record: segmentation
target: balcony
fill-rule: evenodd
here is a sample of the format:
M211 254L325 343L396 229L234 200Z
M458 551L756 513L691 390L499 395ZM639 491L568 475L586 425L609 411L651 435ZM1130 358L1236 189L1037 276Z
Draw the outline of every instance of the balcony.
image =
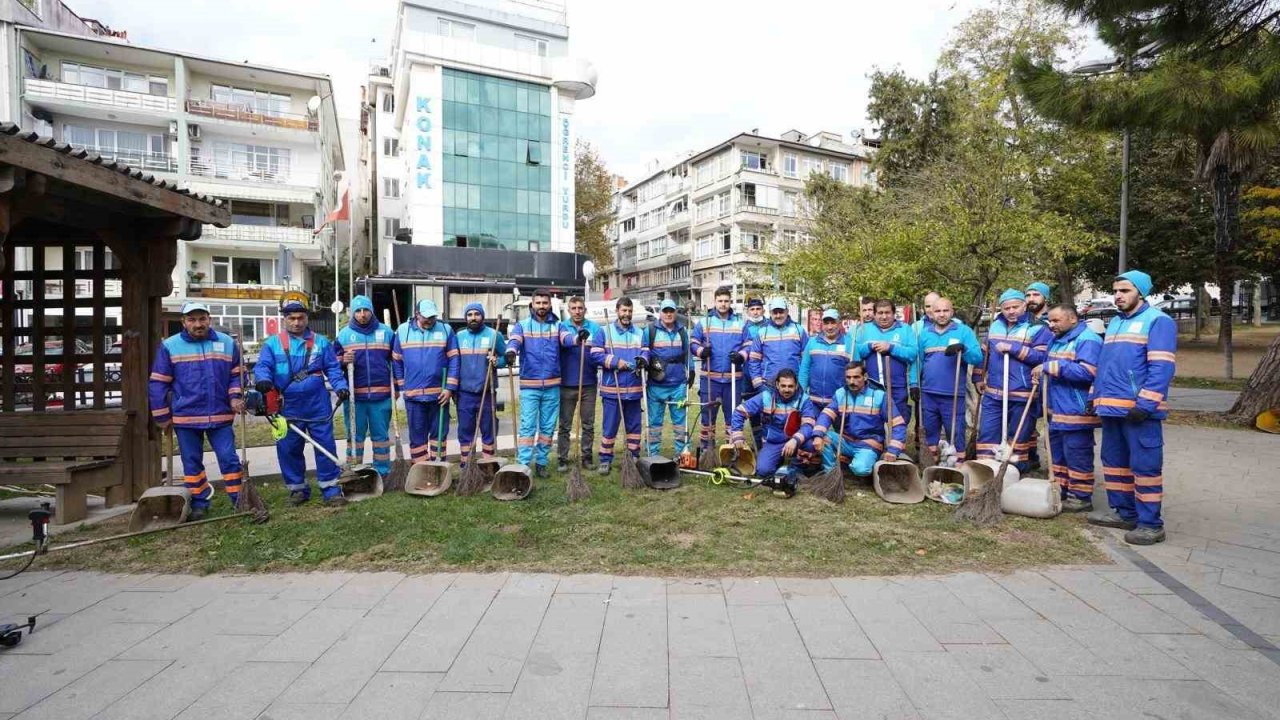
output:
M127 165L132 169L150 172L165 172L174 173L178 172L178 163L176 158L166 153L157 153L124 149L116 147L108 147L72 145L98 155L107 161L113 161Z
M318 118L305 115L273 111L263 112L251 109L245 105L215 102L210 100L192 99L186 101L186 109L189 114L220 120L253 124L295 130L318 132L319 127Z
M46 301L63 297L64 282L60 280L45 280L44 285L44 294ZM94 281L86 279L74 280L74 292L77 297L92 297L94 293ZM103 291L104 297L122 297L122 281L118 279L105 279Z
M681 244L669 248L666 254L666 258L668 262L673 263L688 260L691 253L689 244Z
M309 245L315 242L313 231L305 228L280 227L240 224L233 224L225 228L210 226L205 228L201 240L241 243L259 243L272 246L283 244L287 245L302 244Z
M667 230L682 228L689 226L691 217L691 213L686 210L669 216L665 226Z
M775 208L759 206L745 202L739 202L736 207L736 211L740 213L745 213L773 217L779 216L779 210Z
M126 111L135 111L171 115L177 112L177 100L171 97L71 84L47 80L29 78L24 80L24 94L28 100L54 104L90 106Z
M191 174L195 176L239 182L261 183L265 184L316 187L318 183L318 175L292 172L288 167L257 166L238 163L223 163L201 159L191 158Z
M284 286L272 285L245 284L227 283L198 283L192 282L188 284L187 293L188 297L198 297L212 299L243 300L265 300L279 302L286 289Z

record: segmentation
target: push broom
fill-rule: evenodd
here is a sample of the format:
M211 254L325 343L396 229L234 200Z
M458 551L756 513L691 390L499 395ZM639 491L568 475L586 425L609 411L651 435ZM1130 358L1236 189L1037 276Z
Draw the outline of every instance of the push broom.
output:
M710 399L711 392L710 361L704 360L703 365L703 384L705 391L700 399L703 404L701 409L703 435L697 467L699 471L711 472L719 466L718 454L716 452L716 419L715 414L719 409ZM734 374L730 363L730 382L734 382Z
M566 495L570 504L590 497L591 491L584 479L582 473L582 457L579 453L579 459L572 467L566 482ZM580 341L580 357L575 414L579 434L581 434L582 422L581 414L584 376L587 344Z
M480 429L483 414L482 410L484 398L488 393L490 378L492 371L489 364L490 355L487 354L485 364L485 378L482 388L480 403L476 410L477 414L472 442L472 448L460 478L457 494L463 496L472 496L482 491L487 481L487 477L481 468L479 461L483 446Z
M391 379L392 406L390 419L395 459L391 464L390 470L384 484L384 491L402 491L405 486L405 481L411 466L410 462L405 458L397 416L398 395L394 375ZM398 302L393 291L392 296L395 313L396 326L391 329L395 332L398 328L399 322ZM387 314L388 310L384 309L383 315L385 324L390 324L390 319Z
M850 395L848 388L842 377L841 386L833 393L832 402L840 416L840 427L835 449L835 464L833 468L819 476L810 485L810 490L815 496L836 504L844 503L846 495L841 458L843 447L846 414L842 403L838 403L838 396L841 390L845 391L846 397ZM849 361L852 362L858 340L857 330L851 348ZM853 410L853 398L850 397L850 411Z
M967 494L962 504L957 508L954 517L958 520L968 520L981 527L988 527L999 523L1003 516L1001 502L1004 485L1004 477L1013 456L1011 451L1004 456L992 481L979 488L970 498ZM1025 405L1014 434L1015 441L1021 435L1039 385L1039 376L1033 378L1030 390L1030 398Z
M625 418L618 373L615 368L613 372L615 383L615 396L619 416L618 429L622 431L623 439L622 457L620 461L620 477L623 488L633 490L643 488L644 483L639 471L635 458L631 453L626 441ZM606 339L610 356L615 354L612 340L612 327L606 332ZM605 313L606 323L611 326L608 313L606 308ZM616 440L617 434L615 434L615 454L616 452ZM615 355L615 364L617 359Z

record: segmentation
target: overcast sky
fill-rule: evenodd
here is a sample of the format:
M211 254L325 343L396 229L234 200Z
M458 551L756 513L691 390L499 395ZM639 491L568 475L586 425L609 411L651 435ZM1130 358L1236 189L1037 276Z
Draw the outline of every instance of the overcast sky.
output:
M828 0L568 0L571 53L592 61L599 72L598 95L578 105L577 125L580 136L596 144L610 169L634 180L653 157L667 159L682 151L702 149L753 127L774 136L793 127L808 133L826 129L846 136L865 126L867 77L874 67L900 67L917 77L929 72L951 28L983 0L904 0L839 3ZM340 117L353 122L358 116L359 91L371 59L387 53L397 7L395 0L310 0L307 4L290 0L65 0L77 13L128 31L133 43L331 75L336 85Z

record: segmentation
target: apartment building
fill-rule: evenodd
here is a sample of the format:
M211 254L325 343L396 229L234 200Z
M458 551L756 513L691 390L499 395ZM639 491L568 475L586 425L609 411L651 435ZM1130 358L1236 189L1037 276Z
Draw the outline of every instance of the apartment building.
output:
M875 186L870 164L873 149L856 137L849 143L836 133L821 132L809 136L793 129L776 139L746 132L664 167L652 169L646 176L615 194L615 269L611 283L614 295L625 294L644 305L655 305L664 298L700 310L712 305L715 288L726 285L735 289L735 302L742 302L748 293L771 292L776 286L769 258L769 247L801 241L806 237L806 218L802 200L805 180L815 172L855 186Z
M172 294L163 303L175 314L184 298L202 298L209 304L216 324L241 333L250 344L278 330L277 305L287 292L311 301L312 271L323 267L336 235L345 249L346 224L316 234L316 224L336 204L336 177L344 165L330 80L324 76L129 44L118 33L84 35L38 27L17 27L14 37L17 64L6 77L11 91L5 102L22 127L229 202L234 224L227 228L206 227L200 239L180 244Z
M481 301L498 308L497 295L509 301L512 289L544 285L582 287L582 257L574 253L574 103L594 96L597 75L589 63L569 57L569 34L564 3L550 0L401 0L391 58L373 68L366 85L361 127L365 140L361 162L361 183L370 199L365 236L376 256L375 275L432 280L434 289L421 291L438 300L452 318L476 295L494 295Z

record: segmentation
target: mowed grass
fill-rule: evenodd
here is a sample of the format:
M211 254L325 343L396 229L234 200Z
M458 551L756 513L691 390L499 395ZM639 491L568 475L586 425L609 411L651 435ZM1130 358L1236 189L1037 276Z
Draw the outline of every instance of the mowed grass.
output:
M685 575L879 575L1102 562L1103 557L1084 531L1083 518L1066 516L1044 521L1008 516L999 528L981 529L952 520L951 509L931 502L910 506L886 505L869 489L852 490L845 505L835 506L803 493L787 501L766 492L737 489L687 477L682 488L667 492L621 490L616 471L605 480L587 472L592 498L572 506L566 502L562 477L541 481L527 501L503 503L486 495L464 498L450 494L430 499L394 493L331 510L315 501L301 508L287 508L282 484L268 481L262 492L273 513L270 523L256 527L241 519L48 555L37 560L36 567L161 572L253 572L295 570L395 570L404 572L513 570L582 573ZM55 538L59 544L124 532L124 519ZM214 515L231 512L221 492L214 505Z

